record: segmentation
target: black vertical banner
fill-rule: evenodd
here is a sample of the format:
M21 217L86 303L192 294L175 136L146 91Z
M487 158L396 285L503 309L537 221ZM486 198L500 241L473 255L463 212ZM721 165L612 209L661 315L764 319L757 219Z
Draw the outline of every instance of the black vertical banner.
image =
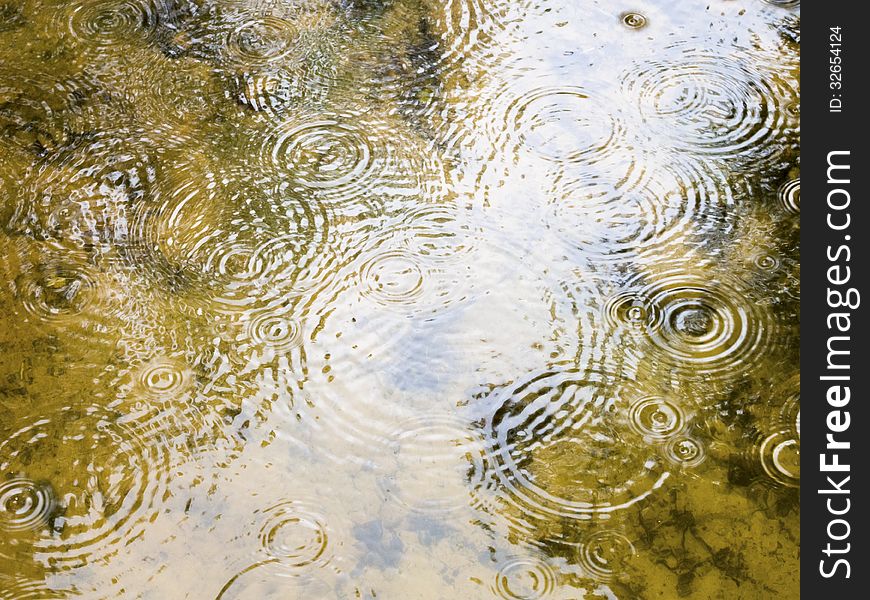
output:
M801 213L801 387L803 432L801 442L801 588L805 598L866 598L870 587L866 518L870 440L870 416L867 400L870 372L865 346L868 342L868 278L870 212L867 208L865 178L870 177L863 134L869 97L865 90L867 46L870 42L863 26L868 22L866 2L809 2L802 4L801 61L801 182L804 186Z

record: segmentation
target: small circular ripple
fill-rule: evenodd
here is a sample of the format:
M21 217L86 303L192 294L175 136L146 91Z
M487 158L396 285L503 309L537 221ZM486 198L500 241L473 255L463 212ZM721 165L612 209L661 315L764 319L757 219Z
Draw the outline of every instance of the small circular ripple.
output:
M160 358L143 365L138 373L137 380L139 387L145 394L153 399L174 399L187 391L192 385L193 375L189 368L173 360L166 358Z
M16 281L24 309L38 322L56 323L72 319L89 311L96 301L98 290L97 282L86 266L58 260L39 265L37 270L26 272Z
M98 46L110 46L122 41L131 40L137 37L146 39L155 32L160 18L160 4L155 0L75 0L66 15L68 29L74 38Z
M533 600L546 597L554 592L557 582L556 572L546 563L539 559L533 558L513 558L501 565L493 587L493 592L500 598L511 600Z
M698 465L703 462L706 457L706 452L701 442L690 437L682 436L678 436L671 440L665 445L664 450L665 457L674 464L685 467L693 467Z
M470 506L470 495L466 475L470 472L477 475L483 472L483 443L479 436L458 419L446 416L415 418L399 428L393 439L393 453L397 458L396 472L391 478L391 489L394 496L403 504L412 510L427 513L446 513Z
M377 302L383 304L412 304L421 296L424 283L424 275L418 263L410 253L399 250L392 250L378 254L361 267L361 278L364 283L363 293Z
M666 398L655 396L650 396L639 400L632 405L629 414L629 422L633 429L645 438L652 440L661 441L672 437L680 432L685 426L686 416L681 408L673 402Z
M285 565L292 567L304 567L315 563L322 564L329 560L326 554L329 538L322 517L298 501L287 501L271 507L263 511L264 522L259 533L260 545L267 555Z
M249 337L257 344L263 345L277 352L284 352L302 344L303 338L303 331L299 322L291 316L282 312L265 310L253 316L250 322L249 331Z
M763 157L786 136L794 118L787 114L785 107L794 100L795 92L753 68L750 62L676 44L665 50L662 57L637 64L622 76L622 85L625 93L636 102L649 135L665 140L676 149L720 158Z
M600 373L579 371L568 364L559 364L516 383L496 390L485 404L493 410L485 419L487 450L487 475L483 480L497 494L518 507L522 516L517 518L517 526L523 528L530 517L549 518L553 516L584 519L626 508L648 496L669 477L654 451L642 445L626 444L620 418L628 409L626 398L636 393L628 381L611 381Z
M786 431L769 434L758 446L758 454L763 471L772 481L787 487L800 487L800 441Z
M752 262L755 267L762 271L769 272L776 271L780 266L780 261L776 256L765 253L760 253L752 256Z
M637 553L633 544L626 536L616 530L601 530L591 534L583 539L579 555L579 561L582 568L594 579L605 582L609 581L615 577Z
M779 202L787 211L793 214L800 214L800 177L785 182L778 190L777 195Z
M299 32L294 23L279 17L269 15L249 19L241 23L230 32L226 40L227 51L232 58L243 62L252 63L268 62L282 58L293 52Z
M620 20L622 24L631 29L640 29L646 26L647 20L645 16L639 13L633 12L625 12L620 15Z
M168 456L162 440L142 438L115 415L98 406L63 408L14 432L0 444L0 470L7 473L20 473L35 480L47 482L56 492L59 516L52 521L53 535L41 536L32 542L35 556L55 568L72 568L110 557L120 548L138 537L158 510L158 499L165 488Z
M505 96L497 99L493 105L494 115L490 117L492 126L496 128L497 146L512 150L517 156L530 153L546 161L561 165L594 164L621 149L626 132L617 110L610 104L597 98L584 88L573 86L549 86L522 92L508 91Z
M24 530L38 530L46 527L56 511L56 501L50 488L25 478L13 478L0 484L0 530L13 533Z
M617 293L606 300L604 305L603 312L605 321L610 327L615 328L626 326L642 331L646 329L648 323L657 322L659 318L656 307L648 305L636 292L625 290Z

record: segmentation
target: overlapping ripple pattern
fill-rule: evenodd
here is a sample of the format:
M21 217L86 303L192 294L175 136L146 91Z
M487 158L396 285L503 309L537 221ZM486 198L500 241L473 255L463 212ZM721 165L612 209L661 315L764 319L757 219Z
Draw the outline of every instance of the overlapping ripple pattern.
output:
M800 6L793 0L642 1L636 2L490 0L0 0L0 598L392 599L397 598L793 598L799 552Z

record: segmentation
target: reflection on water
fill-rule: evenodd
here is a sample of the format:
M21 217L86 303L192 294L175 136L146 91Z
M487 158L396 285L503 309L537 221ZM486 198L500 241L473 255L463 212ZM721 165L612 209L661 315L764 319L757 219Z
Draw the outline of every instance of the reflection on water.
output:
M6 0L0 7L0 404L0 599L89 598L774 598L798 594L800 448L799 317L799 2L768 0L598 2L437 0Z

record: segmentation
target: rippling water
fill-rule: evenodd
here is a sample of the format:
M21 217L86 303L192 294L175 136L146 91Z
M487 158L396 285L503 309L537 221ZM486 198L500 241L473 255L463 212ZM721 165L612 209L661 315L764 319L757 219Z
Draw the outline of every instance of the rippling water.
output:
M800 450L799 311L800 126L799 1L769 0L666 1L392 0L0 0L0 554L0 599L91 598L394 598L699 598L786 598L798 594Z

